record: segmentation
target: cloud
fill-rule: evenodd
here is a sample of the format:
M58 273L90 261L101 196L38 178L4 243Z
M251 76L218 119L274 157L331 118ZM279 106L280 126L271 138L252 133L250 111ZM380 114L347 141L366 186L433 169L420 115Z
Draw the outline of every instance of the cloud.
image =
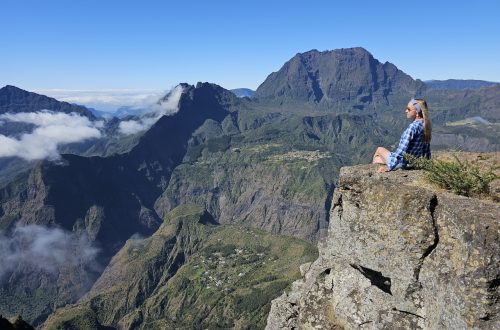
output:
M45 110L44 111L29 113L4 114L0 115L0 121L20 122L35 125L35 129L30 133L23 134L18 138L11 137L0 134L0 157L20 157L28 160L43 159L47 158L53 160L60 158L58 151L58 145L84 141L88 139L101 137L101 133L98 128L102 127L103 122L91 122L88 118L75 114L57 113Z
M85 236L79 236L71 232L68 232L58 228L50 228L38 225L29 225L25 226L16 226L10 235L6 235L0 231L0 282L5 275L21 267L27 267L32 268L50 273L56 273L63 267L85 266L98 267L95 259L99 251Z
M119 127L119 132L126 135L133 134L146 130L152 126L158 119L165 115L171 115L177 112L180 98L184 89L179 85L170 91L167 99L158 103L158 102L150 106L149 110L141 119L137 120L132 120L124 121L120 122Z
M165 91L161 90L140 90L120 89L98 90L75 90L53 89L47 90L38 90L35 92L52 97L65 102L80 104L103 111L111 112L121 107L125 106L137 109L149 108L152 104L156 103L161 96L165 95Z
M138 121L131 120L127 121L124 121L120 122L119 127L119 132L126 135L134 134L144 130L151 124L152 126L152 123L147 123L144 121Z

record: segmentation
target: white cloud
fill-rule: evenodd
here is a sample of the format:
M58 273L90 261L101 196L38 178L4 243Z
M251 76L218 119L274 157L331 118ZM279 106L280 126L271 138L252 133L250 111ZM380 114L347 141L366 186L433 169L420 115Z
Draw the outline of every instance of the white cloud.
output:
M92 122L87 118L74 113L69 114L63 113L57 113L49 111L39 111L41 112L28 113L4 114L0 115L0 120L33 124L37 127L30 133L26 133L17 138L0 135L0 157L19 157L29 160L42 159L46 158L54 160L59 158L58 145L79 142L93 138L99 138L101 134L98 128L102 127L103 122Z
M127 135L134 134L144 130L148 127L148 124L141 120L141 121L130 120L128 121L124 121L120 122L119 127L120 134L121 133Z
M62 267L82 265L90 265L94 264L98 251L85 236L78 236L74 233L68 232L58 228L49 228L38 225L28 225L26 226L16 226L11 234L7 236L0 231L0 283L4 275L20 267L30 267L50 273L55 273Z
M36 90L35 92L55 98L58 100L83 105L103 111L114 111L119 108L125 106L137 109L147 108L158 101L165 94L165 90L127 90L120 89L98 90L74 90L50 89L48 90Z
M68 114L59 112L58 113L50 111L45 110L45 111L34 112L14 113L9 113L0 115L0 120L6 120L14 122L21 122L34 124L38 126L62 125L73 126L83 126L81 125L90 126L90 120L86 117L81 116L75 113Z
M183 90L182 86L178 85L170 92L168 98L164 101L151 105L148 112L139 120L134 120L122 121L119 126L119 130L121 133L126 135L133 134L146 130L152 126L158 119L165 115L171 115L177 112L180 98L182 94Z

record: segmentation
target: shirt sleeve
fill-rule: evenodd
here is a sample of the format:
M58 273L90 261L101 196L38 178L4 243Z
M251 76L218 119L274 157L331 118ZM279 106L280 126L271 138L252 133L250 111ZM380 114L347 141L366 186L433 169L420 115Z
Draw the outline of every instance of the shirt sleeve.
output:
M409 144L415 133L413 129L413 125L410 125L403 133L399 143L398 148L389 156L395 161L390 161L387 165L390 170L394 169L398 162L397 160L402 159L404 155L404 154L408 149Z

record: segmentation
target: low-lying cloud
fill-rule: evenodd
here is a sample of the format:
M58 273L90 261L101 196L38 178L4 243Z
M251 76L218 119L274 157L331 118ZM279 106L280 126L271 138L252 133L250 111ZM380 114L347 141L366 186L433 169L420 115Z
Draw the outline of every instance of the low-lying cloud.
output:
M10 235L6 235L0 231L0 284L5 275L19 268L27 267L31 269L43 271L49 273L56 273L62 268L80 266L89 266L94 267L96 264L95 259L99 251L85 236L78 236L72 232L68 232L58 228L50 228L38 225L16 226Z
M35 125L35 129L30 133L21 134L19 138L11 137L0 134L0 157L20 157L27 160L43 159L47 158L51 160L55 160L59 158L58 146L71 143L80 142L90 139L102 137L99 129L104 124L101 122L92 122L86 117L81 116L75 113L60 113L44 110L44 111L25 113L9 113L0 115L0 125L3 121L20 122Z
M122 121L119 125L119 132L126 135L134 134L148 129L160 118L165 115L170 115L176 113L178 110L179 101L182 94L183 90L182 86L178 85L170 92L168 98L164 101L152 105L149 110L142 118L138 120L134 120Z
M161 96L165 95L165 91L161 90L141 90L119 89L97 90L75 90L53 89L47 90L38 90L35 92L55 98L58 100L73 103L84 105L101 111L112 112L123 106L140 109L147 108L158 101Z

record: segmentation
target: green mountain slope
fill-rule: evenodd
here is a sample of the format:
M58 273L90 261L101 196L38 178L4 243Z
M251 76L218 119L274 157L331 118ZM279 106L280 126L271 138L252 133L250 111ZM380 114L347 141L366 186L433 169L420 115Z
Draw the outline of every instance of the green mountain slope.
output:
M173 116L164 116L140 138L138 144L128 153L106 157L85 157L74 155L63 155L61 163L41 162L25 177L10 183L0 190L0 229L10 232L17 226L34 224L60 228L87 238L101 249L97 261L102 265L106 265L112 257L134 233L149 235L157 229L161 221L154 211L154 203L169 179L171 172L183 159L190 134L208 118L219 120L227 114L229 106L225 103L238 99L232 93L210 84L200 84L198 88L192 87L187 89L181 100L181 110ZM73 302L90 288L94 280L78 282L78 277L66 276L70 281L47 280L40 286L40 278L45 278L42 271L21 266L20 270L8 275L10 280L0 288L0 294L7 303L0 304L0 314L13 315L26 309L30 311L24 318L35 325L60 304ZM19 283L23 283L27 303L13 305L7 302L18 300ZM41 299L37 297L39 287L47 299ZM78 271L78 266L68 272Z
M46 322L44 329L76 328L81 329L103 326L144 329L166 329L197 328L218 329L222 328L255 329L264 327L270 307L270 301L281 294L299 274L299 265L315 258L316 250L312 245L289 237L275 236L258 230L235 226L218 226L203 208L193 205L181 205L167 215L164 223L154 235L146 239L131 239L114 258L88 294L76 304L59 310Z
M386 132L375 125L372 118L367 116L360 117L347 115L326 115L313 117L282 113L274 113L264 117L240 111L237 118L233 116L233 129L228 129L227 118L220 124L207 122L195 132L183 162L173 172L169 185L154 205L160 216L180 204L195 203L204 207L222 224L242 224L274 233L290 235L314 242L328 223L327 215L336 177L341 166L358 162L368 162L377 143L386 140ZM252 119L261 120L257 126Z

